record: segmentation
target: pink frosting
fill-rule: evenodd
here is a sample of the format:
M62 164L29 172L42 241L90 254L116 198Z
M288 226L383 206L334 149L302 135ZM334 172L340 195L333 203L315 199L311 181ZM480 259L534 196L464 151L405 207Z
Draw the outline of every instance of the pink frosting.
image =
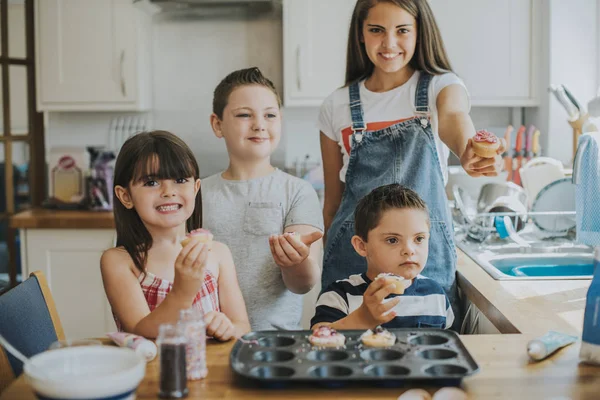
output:
M334 329L330 328L326 326L322 326L313 331L313 336L316 337L323 338L332 336L337 335L337 331Z
M497 143L498 142L498 138L492 133L488 131L484 130L481 130L476 132L476 134L473 139L474 141L479 142Z
M194 230L189 233L189 236L201 235L203 234L207 235L211 235L211 232L208 230L203 228L199 228L199 229Z

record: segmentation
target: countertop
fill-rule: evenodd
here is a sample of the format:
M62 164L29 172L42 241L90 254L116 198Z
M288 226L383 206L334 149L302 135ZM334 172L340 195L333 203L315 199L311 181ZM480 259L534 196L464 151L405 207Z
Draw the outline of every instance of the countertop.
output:
M535 364L529 362L525 353L526 344L532 335L521 334L517 335L470 335L461 337L463 342L480 366L480 372L471 377L465 378L462 386L471 399L498 400L533 399L597 399L600 385L600 367L578 364L579 344L565 348L550 358ZM237 382L229 365L229 354L234 342L222 343L210 341L207 346L208 377L204 380L188 382L189 399L347 399L385 399L394 400L408 388L384 388L365 385L355 385L333 389L325 388L314 385L295 386L287 389L265 389ZM156 399L159 385L159 367L158 358L148 363L145 377L137 391L137 399ZM18 399L23 400L36 399L22 375L0 395L0 400ZM434 393L437 388L426 388L430 393Z
M115 229L113 211L99 211L69 210L33 209L24 211L14 215L10 219L10 227L18 229Z

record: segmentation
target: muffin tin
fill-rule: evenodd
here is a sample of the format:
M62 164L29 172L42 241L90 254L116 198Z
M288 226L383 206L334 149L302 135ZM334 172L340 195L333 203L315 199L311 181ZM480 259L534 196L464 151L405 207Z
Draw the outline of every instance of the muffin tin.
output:
M232 349L230 356L231 367L238 376L262 383L280 383L306 382L339 383L360 381L402 384L412 381L422 381L427 384L459 385L463 377L476 373L480 369L455 332L441 329L388 329L398 337L394 346L382 348L369 348L362 345L359 338L364 330L341 331L346 337L346 345L340 348L328 349L312 346L307 340L313 331L262 331L249 333L237 342Z

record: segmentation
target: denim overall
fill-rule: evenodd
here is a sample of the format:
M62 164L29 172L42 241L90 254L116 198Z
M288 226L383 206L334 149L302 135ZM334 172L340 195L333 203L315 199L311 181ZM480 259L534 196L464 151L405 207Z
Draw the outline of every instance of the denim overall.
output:
M363 112L359 91L359 83L354 83L349 87L350 107L352 122L352 145L346 177L345 189L340 206L328 231L323 263L322 282L323 291L332 282L366 271L366 260L356 253L351 244L351 237L355 234L354 223L354 212L358 201L376 187L397 182L417 192L426 203L429 209L431 222L428 260L422 274L437 281L446 290L458 321L455 275L457 258L452 233L452 222L445 193L445 187L437 150L429 119L428 94L428 86L432 76L421 71L415 98L415 117L377 131L367 131L363 118Z

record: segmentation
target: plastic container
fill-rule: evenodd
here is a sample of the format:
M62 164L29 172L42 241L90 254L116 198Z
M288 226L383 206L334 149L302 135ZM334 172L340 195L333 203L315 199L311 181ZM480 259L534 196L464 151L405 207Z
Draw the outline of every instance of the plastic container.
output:
M206 364L206 325L204 321L204 315L202 311L194 308L184 310L180 311L180 317L179 321L187 341L186 357L187 367L187 378L191 380L197 380L205 378L208 372Z

